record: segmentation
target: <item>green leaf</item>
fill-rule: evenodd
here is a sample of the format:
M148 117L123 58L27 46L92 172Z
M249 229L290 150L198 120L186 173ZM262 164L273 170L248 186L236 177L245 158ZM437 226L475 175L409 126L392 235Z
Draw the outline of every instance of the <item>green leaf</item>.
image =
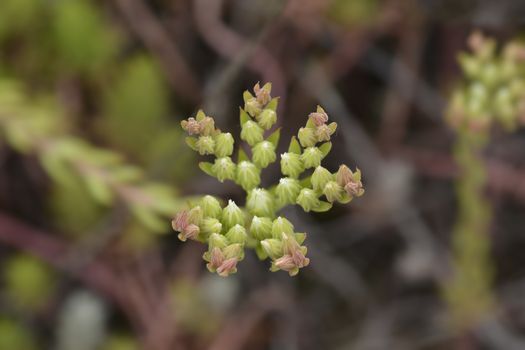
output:
M197 138L193 137L186 137L185 140L187 145L192 149L196 151L197 151L197 147L196 144L198 140Z
M248 161L250 160L248 156L242 147L239 147L238 155L237 160L238 164L239 163L243 161Z
M301 154L302 152L301 146L300 145L296 137L294 136L292 136L288 151L290 153Z
M344 204L346 204L352 201L353 197L350 196L345 192L341 199L340 201L339 199L339 203Z
M242 108L240 108L240 122L242 127L247 121L251 120L251 119L246 111Z
M279 128L271 134L267 139L267 141L271 142L274 146L276 148L277 148L280 137L280 134L281 128Z
M325 212L331 209L332 208L332 204L328 202L322 201L320 201L320 205L313 209L314 212Z
M257 244L256 248L255 246L255 251L257 256L261 261L267 259L268 257L268 256L260 244Z
M98 176L91 175L87 175L84 180L90 193L96 201L104 205L111 205L113 198L113 194L109 186L103 180L103 179Z
M323 154L323 157L326 157L329 153L332 147L332 143L330 142L324 142L319 148Z
M161 232L168 232L169 226L167 220L160 218L151 208L144 206L140 205L136 205L131 207L131 209L137 220L147 228L154 232L160 233Z
M299 182L301 186L301 187L306 188L310 188L312 187L311 180L311 175L300 180Z
M313 121L312 118L308 118L307 125L306 123L306 128L310 128L315 129L316 127L316 126Z
M272 111L276 112L278 106L279 98L280 97L276 97L272 99L271 100L267 105L267 106L264 108L274 110Z
M209 175L213 177L215 177L215 175L212 169L213 165L212 163L208 162L200 162L199 164L199 168L204 172Z

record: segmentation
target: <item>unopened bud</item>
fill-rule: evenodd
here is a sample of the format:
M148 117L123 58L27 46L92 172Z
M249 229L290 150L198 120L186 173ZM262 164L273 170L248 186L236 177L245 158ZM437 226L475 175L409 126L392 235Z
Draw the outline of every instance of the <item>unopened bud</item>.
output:
M270 101L271 97L270 95L271 91L271 83L267 83L261 88L258 82L254 87L254 92L256 96L256 98L260 105L264 106L265 105Z
M195 146L200 155L205 155L214 154L215 142L211 136L200 136L197 141Z
M256 240L261 240L272 237L271 233L272 227L272 220L266 217L262 217L254 216L251 223L250 228L250 233Z
M275 124L277 120L277 116L275 111L271 109L267 108L269 109L264 109L256 118L258 122L258 123L263 129L268 130Z
M220 219L222 213L222 209L219 201L214 197L210 195L205 195L200 202L200 207L202 208L202 212L204 217L209 217L213 218Z
M247 197L246 204L247 209L252 215L268 217L272 217L275 212L275 205L274 200L271 194L267 190L259 188L255 188L249 192Z
M214 163L212 167L212 171L216 176L219 181L222 182L225 180L234 180L236 175L236 166L233 162L230 157L223 157L221 158L217 158Z
M200 122L199 120L200 129L200 133L205 136L209 136L212 135L215 130L215 122L213 118L209 117L204 117Z
M288 152L281 154L281 162L280 162L282 174L286 175L292 178L296 178L304 171L304 167L303 162L300 155L293 153Z
M222 225L219 220L218 220L214 218L204 218L200 226L201 231L205 236L209 236L213 233L220 233L222 230Z
M232 227L236 225L244 225L245 221L245 216L243 211L236 205L234 201L230 200L228 204L223 210L222 215L222 222L225 226L226 229L230 229Z
M196 135L200 134L200 124L193 118L191 117L186 120L181 121L181 127L190 135Z
M189 224L183 231L179 233L178 238L183 242L187 240L187 239L196 240L199 234L200 230L198 226L194 224Z
M254 188L259 185L261 180L260 177L260 170L252 163L248 161L242 161L237 165L236 174L235 178L237 183L246 191L248 191Z
M297 179L291 178L281 178L278 185L276 187L275 192L277 199L281 205L291 204L295 203L301 189L300 183Z
M273 221L272 226L272 237L276 239L282 239L283 235L293 235L294 231L294 227L290 221L282 217L279 217Z
M215 137L215 155L218 157L225 157L230 156L233 152L234 143L234 139L231 133L221 133Z
M328 116L324 110L319 106L318 105L317 110L318 111L309 114L309 117L316 126L320 126L324 124L328 121Z
M303 127L299 129L298 133L298 137L300 144L304 147L313 147L317 143L318 139L316 135L315 129L306 127Z
M225 235L229 242L234 243L245 244L247 237L246 229L242 226L238 224L229 229L229 230Z
M301 155L301 159L303 162L304 166L306 169L310 168L317 167L321 164L321 160L324 158L323 154L319 148L315 147L309 147L305 149Z
M222 277L227 277L231 274L238 272L236 266L238 262L239 261L235 258L231 258L223 261L223 262L216 270L217 274Z
M264 131L255 121L249 120L243 124L240 136L242 140L246 141L251 147L260 142L265 138L263 137Z
M216 233L211 233L208 239L208 243L209 245L210 251L214 249L214 248L218 248L222 250L222 248L225 248L229 243L228 239L223 235Z
M334 181L330 181L324 186L323 193L326 197L328 201L332 203L336 201L340 201L343 197L344 191L343 187L338 184L338 183Z
M277 259L282 256L283 256L283 244L281 240L277 239L266 239L261 241L261 246L266 254L273 260Z
M244 254L243 245L238 243L232 243L226 247L222 250L224 255L226 259L235 258L239 259L237 260L241 260L244 258Z
M256 98L252 98L245 102L245 111L251 115L253 117L254 117L260 114L262 109L261 105L257 100Z
M323 190L325 186L329 181L333 180L333 175L325 168L321 166L317 166L312 174L311 178L311 182L314 190L319 191L323 191Z
M339 185L344 187L348 182L352 181L353 177L353 173L352 172L347 166L343 164L339 168L336 174L336 180Z
M271 142L267 141L263 141L258 143L253 147L252 151L253 157L253 161L258 167L263 168L267 167L271 163L275 162L276 158L275 147Z
M307 188L303 188L297 198L296 203L302 207L304 211L308 212L318 207L320 203L318 196L315 191Z
M295 276L299 272L299 268L295 265L295 263L293 259L290 255L285 255L272 262L272 266L271 270L274 271L281 270L286 271L288 272L290 276Z
M318 143L319 142L329 141L331 136L333 133L329 126L327 125L322 125L318 127L317 127L315 131L315 135L317 139Z

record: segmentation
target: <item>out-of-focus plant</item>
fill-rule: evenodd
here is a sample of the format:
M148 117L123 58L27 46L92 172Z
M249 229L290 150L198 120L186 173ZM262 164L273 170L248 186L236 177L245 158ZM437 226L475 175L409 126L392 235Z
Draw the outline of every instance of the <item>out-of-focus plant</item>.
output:
M108 338L101 350L139 350L140 348L138 342L133 338L127 335L119 334L111 334Z
M34 350L38 348L36 344L36 341L32 334L25 329L22 325L9 319L5 318L0 318L0 349Z
M16 84L2 79L0 86L0 127L2 136L6 142L21 153L36 154L47 172L58 183L73 185L79 177L91 197L102 205L108 206L122 202L144 226L155 232L162 232L167 229L163 217L170 216L181 207L181 201L175 197L172 189L167 185L146 180L142 171L139 167L127 164L119 154L110 150L96 147L77 137L68 134L64 127L66 123L63 114L58 107L48 100L42 102L32 101L24 96L21 88Z
M3 267L4 280L6 293L16 306L25 310L37 310L47 304L48 301L55 289L55 277L52 270L34 257L20 254L12 257L7 261Z
M285 270L292 276L298 273L299 269L308 265L310 260L306 257L307 247L302 245L306 237L306 233L296 233L292 223L276 213L282 208L290 204L297 204L305 211L323 212L329 210L334 202L347 203L364 193L359 170L353 172L343 164L335 174L320 165L322 161L328 154L332 146L330 139L337 127L335 122L328 124L328 116L320 106L316 112L310 114L306 126L299 129L298 138L292 137L288 150L280 156L280 165L283 176L276 185L267 189L261 188L261 171L277 160L276 150L280 136L280 129L266 135L276 122L278 98L271 98L271 84L267 83L261 88L257 83L254 88L255 96L246 90L243 96L245 105L240 109L241 139L250 146L250 157L240 146L236 161L231 159L234 149L234 137L229 133L225 133L216 128L214 119L200 110L196 116L182 122L182 128L189 133L187 144L201 155L211 155L215 157L213 163L201 162L200 167L204 172L220 181L231 180L243 188L247 194L245 207L240 207L231 199L224 208L218 199L208 195L189 209L178 213L172 223L181 240L192 239L208 244L208 250L204 255L209 270L223 276L236 272L237 263L243 259L245 247L255 249L260 259L271 258L271 271ZM304 173L309 169L314 169L310 176Z
M510 42L499 51L494 40L485 37L476 31L469 39L470 53L462 53L459 58L466 80L454 91L446 119L457 134L457 139L454 149L454 157L460 170L456 185L459 209L458 219L453 233L454 271L453 277L445 287L445 292L455 324L461 328L467 328L479 321L487 312L493 303L491 288L493 276L493 267L490 257L490 244L489 231L491 220L491 208L484 194L487 172L482 157L482 152L490 140L490 129L495 125L500 125L509 131L514 130L525 115L525 47L516 42Z

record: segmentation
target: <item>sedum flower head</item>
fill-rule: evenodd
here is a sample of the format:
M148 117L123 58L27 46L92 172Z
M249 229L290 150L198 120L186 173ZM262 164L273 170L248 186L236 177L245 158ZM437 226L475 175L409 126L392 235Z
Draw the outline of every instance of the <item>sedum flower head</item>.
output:
M275 147L271 142L267 141L263 141L258 143L254 146L252 150L253 154L253 160L254 164L261 168L265 168L271 163L275 162L276 158Z
M331 203L336 201L346 203L364 193L360 170L353 172L343 164L334 175L320 164L333 146L328 142L338 125L329 121L327 113L320 107L308 116L306 123L291 140L287 152L281 154L280 163L281 177L277 184L267 189L261 187L261 171L276 161L276 151L280 136L280 129L269 131L276 123L278 98L271 98L271 84L267 83L261 87L258 83L254 86L253 93L246 91L243 96L245 108L240 110L241 139L250 146L250 152L246 153L243 146L238 149L236 161L232 160L235 142L233 134L216 129L214 119L200 110L195 116L181 122L181 126L190 136L185 139L188 146L202 155L210 155L214 160L198 163L201 170L220 181L232 180L246 191L246 204L241 208L231 199L223 209L218 198L208 195L201 198L195 207L178 212L172 221L172 228L179 233L179 239L183 241L189 239L204 242L209 248L203 255L208 270L225 277L235 273L239 262L243 260L246 249L254 249L260 259L271 259L271 271L283 270L293 276L310 263L304 243L307 233L295 233L293 224L285 217L278 215L279 210L286 205L298 205L304 210L322 212L331 208ZM509 103L516 94L525 94L525 82L516 81L512 86L504 87L493 95L500 115L510 114ZM487 96L486 89L475 88L471 91L481 100ZM518 71L510 66L501 72L511 77ZM494 74L484 72L486 82L494 78ZM483 109L483 105L473 103L470 109ZM302 174L309 168L315 168L310 176ZM525 116L525 101L521 107ZM319 200L325 195L327 202Z

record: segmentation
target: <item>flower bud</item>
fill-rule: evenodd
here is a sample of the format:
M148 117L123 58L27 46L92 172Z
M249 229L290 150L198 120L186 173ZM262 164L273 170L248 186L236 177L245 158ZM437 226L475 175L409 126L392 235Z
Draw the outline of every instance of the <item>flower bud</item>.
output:
M245 102L245 111L251 115L253 117L254 117L260 114L262 109L261 105L257 100L256 98L252 98Z
M261 126L263 129L268 130L275 124L277 120L277 116L275 111L271 109L267 108L269 109L264 109L256 118L258 122L259 126Z
M186 120L181 121L181 127L190 135L196 135L200 134L200 130L201 130L199 122L198 122L193 118L191 117Z
M230 229L232 227L236 225L244 225L245 221L245 216L243 211L236 205L234 201L230 200L229 201L228 205L223 209L222 214L222 222L225 226L226 229Z
M238 259L239 261L243 259L244 255L243 244L233 243L222 249L225 259L229 259L234 258Z
M311 177L311 182L314 190L318 191L322 191L327 183L332 180L333 180L333 175L325 168L321 166L318 166L314 171Z
M330 181L324 186L323 193L329 202L333 203L335 201L339 201L342 199L344 191L343 187L338 184L338 183L334 181Z
M275 205L274 200L271 194L267 190L256 188L249 192L247 197L246 204L247 209L252 215L268 217L272 217L275 212Z
M178 238L183 242L189 239L193 240L197 240L200 230L198 226L194 224L189 224L183 231L179 233Z
M273 163L276 159L275 147L271 142L267 141L263 141L258 143L253 147L252 151L253 157L253 161L259 168L263 168L267 167L271 163Z
M246 192L254 188L260 184L260 170L252 163L248 161L242 161L237 165L236 174L236 181Z
M304 166L306 169L310 168L314 168L319 166L324 156L320 149L316 147L309 147L303 151L303 154L301 154L301 159L303 162Z
M328 116L324 110L319 106L318 107L317 112L310 113L309 116L309 117L316 126L320 126L324 124L328 121Z
M231 133L221 133L215 137L215 155L218 157L225 157L229 156L233 153L234 139Z
M278 185L276 187L275 192L277 199L281 205L291 204L295 203L301 189L300 183L297 179L291 178L281 178Z
M293 235L294 231L294 227L290 221L282 217L279 217L273 221L272 226L272 237L276 239L282 239L283 235L284 235L288 234Z
M200 206L196 206L192 208L191 208L188 213L188 221L190 224L194 224L199 225L202 220L204 216L204 214L202 209Z
M351 179L346 185L345 183L344 190L349 194L347 195L358 197L363 196L364 192L363 186L361 180L361 171L358 169L356 169L356 172L352 173L351 178Z
M304 147L313 147L318 142L317 137L315 131L315 130L316 129L303 127L299 129L298 133L298 137L300 144Z
M215 146L215 142L211 136L200 136L195 144L196 148L200 155L204 155L213 154Z
M250 228L250 233L254 238L258 240L262 240L267 238L271 238L272 220L266 217L262 217L254 216L251 223Z
M213 233L220 233L222 230L222 224L217 219L213 218L204 218L200 226L201 231L205 236L209 236Z
M211 251L215 248L217 248L221 249L221 250L227 246L228 246L229 242L227 238L223 235L216 233L211 233L208 239L209 250Z
M256 122L250 120L245 122L242 127L240 136L242 140L246 141L251 147L260 142L263 141L263 137L264 131Z
M235 258L225 259L224 261L216 270L217 274L222 277L227 277L231 274L238 272L236 266L238 262L239 261Z
M297 178L304 170L303 162L300 155L293 153L288 152L281 154L281 162L280 162L282 174L289 176L293 178Z
M320 125L315 131L315 135L318 142L320 142L329 141L331 136L333 133L331 129L328 125Z
M277 239L266 239L261 241L261 246L266 254L273 260L277 259L282 256L283 256L283 244L281 240Z
M205 217L209 217L219 219L222 213L222 209L219 201L214 197L210 195L205 195L200 202L200 207L202 208L203 216Z
M336 174L336 181L339 185L344 187L348 182L352 181L353 177L352 178L353 174L352 172L347 166L343 164L339 168Z
M311 189L305 188L303 188L297 198L296 203L302 207L304 211L308 212L313 209L317 208L319 206L320 202L316 193L316 192Z
M234 243L245 244L246 241L248 237L247 236L246 229L242 226L238 224L229 229L229 230L225 235L228 240L230 243Z
M270 102L271 96L270 97L271 89L271 84L269 83L266 84L261 88L258 82L254 87L254 91L256 96L257 101L263 106Z
M216 158L214 163L212 167L212 171L216 176L219 181L222 182L225 180L234 180L236 173L236 166L233 162L230 157L224 157L220 158Z
M199 122L200 129L200 133L204 136L210 136L215 130L215 122L213 118L206 116L208 117L205 117L201 120Z
M272 262L272 266L271 270L274 271L281 270L286 271L288 272L290 276L295 276L299 272L299 268L298 268L290 255L285 255L280 258Z

